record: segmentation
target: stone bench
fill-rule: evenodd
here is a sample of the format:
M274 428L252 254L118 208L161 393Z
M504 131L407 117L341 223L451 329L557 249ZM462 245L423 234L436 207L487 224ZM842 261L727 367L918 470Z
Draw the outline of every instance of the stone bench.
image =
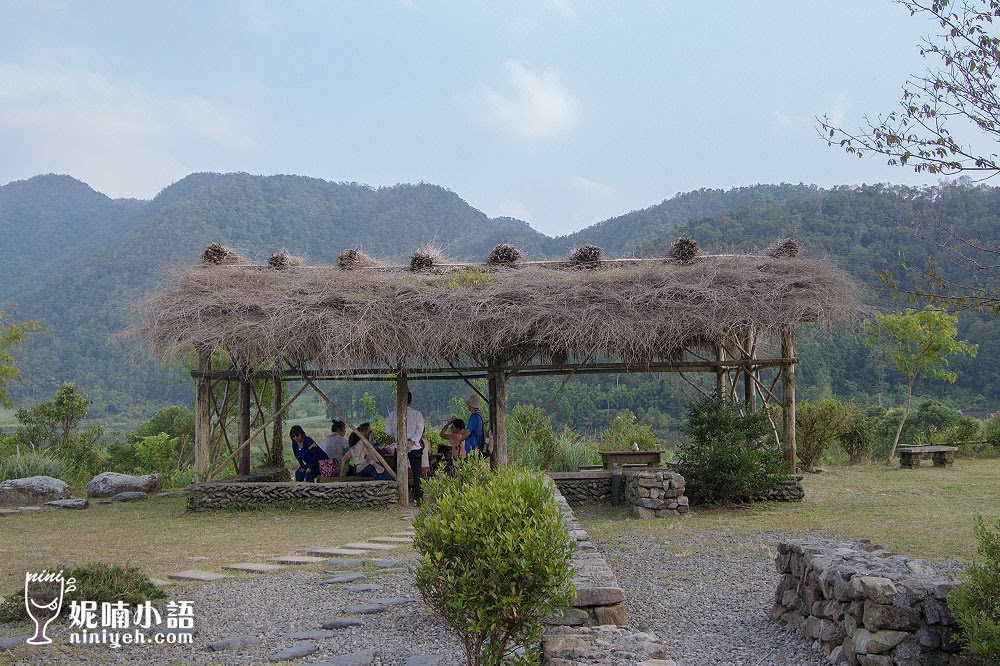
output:
M957 448L953 446L939 445L927 445L925 446L910 446L900 447L896 450L899 455L901 468L911 469L919 467L921 458L924 454L931 454L934 467L948 467L952 466Z
M607 470L611 470L615 464L625 466L633 465L636 466L659 467L662 451L601 451L603 469Z

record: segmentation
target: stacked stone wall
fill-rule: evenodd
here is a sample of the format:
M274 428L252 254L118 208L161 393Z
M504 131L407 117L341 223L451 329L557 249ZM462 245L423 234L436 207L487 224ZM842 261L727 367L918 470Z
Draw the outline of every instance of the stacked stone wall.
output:
M666 470L653 470L649 471L631 471L623 473L625 490L625 503L632 506L637 518L654 518L677 517L689 511L689 502L685 494L685 479L679 474Z
M846 662L852 666L943 666L955 661L951 658L959 649L954 633L955 623L945 601L954 584L947 576L938 573L925 561L892 554L869 544L847 544L817 540L794 540L779 543L776 569L782 576L776 590L772 618L779 619L828 654L832 663Z
M310 483L282 482L212 482L192 485L186 489L188 510L194 511L218 509L254 509L266 506L295 505L304 505L321 508L354 508L381 509L393 506L397 499L397 484L392 481Z
M603 503L611 504L611 472L602 470L592 470L590 471L554 473L550 474L563 498L572 506L580 506Z

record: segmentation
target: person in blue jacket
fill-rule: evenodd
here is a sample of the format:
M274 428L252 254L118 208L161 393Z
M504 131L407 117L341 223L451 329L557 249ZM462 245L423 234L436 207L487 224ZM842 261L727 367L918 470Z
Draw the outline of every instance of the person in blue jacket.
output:
M302 426L296 425L290 429L289 435L292 441L293 455L299 463L299 467L295 473L295 481L314 482L320 473L319 466L319 460L324 459L326 455L313 439L305 434Z

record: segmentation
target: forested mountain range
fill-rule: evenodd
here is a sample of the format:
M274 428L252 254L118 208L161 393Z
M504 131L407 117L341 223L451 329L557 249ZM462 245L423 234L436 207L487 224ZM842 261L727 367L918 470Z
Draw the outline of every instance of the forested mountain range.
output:
M150 413L161 404L190 402L191 386L176 369L165 369L113 335L128 325L130 303L168 278L170 266L194 264L207 244L221 242L261 262L280 249L317 264L332 263L345 248L360 247L373 256L400 262L425 245L435 245L450 259L480 261L499 241L515 244L530 258L564 257L574 248L589 242L601 246L608 256L639 255L660 256L682 232L693 236L705 252L752 251L789 235L801 241L809 254L826 257L871 287L871 301L887 304L887 296L873 277L875 271L898 268L900 247L922 257L927 245L911 233L913 221L942 220L981 238L995 234L1000 195L994 187L954 187L927 189L879 186L825 190L805 185L761 185L730 190L702 190L679 195L651 207L607 220L565 237L549 238L519 220L488 217L445 188L425 184L377 188L297 176L253 176L246 174L194 174L168 187L150 201L111 199L67 176L41 176L0 186L0 309L16 304L15 318L43 320L50 335L34 336L19 359L25 378L11 386L11 395L22 405L50 398L61 381L72 380L94 400L96 413ZM874 361L854 334L804 339L802 373L805 390L832 390L845 397L878 395L889 386L871 366ZM1000 361L998 317L965 315L962 333L982 345L979 359L958 363L959 384L929 388L930 393L958 396L966 406L994 407L1000 394ZM595 386L593 396L570 390L568 400L596 405L613 392L596 379L580 386ZM655 403L658 391L629 382L644 402Z

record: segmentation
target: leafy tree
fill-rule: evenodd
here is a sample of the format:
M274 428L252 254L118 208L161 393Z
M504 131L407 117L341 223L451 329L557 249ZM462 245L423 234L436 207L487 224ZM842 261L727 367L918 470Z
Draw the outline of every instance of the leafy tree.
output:
M875 119L866 118L866 126L854 132L835 126L827 115L820 120L820 128L830 145L836 143L850 154L860 157L869 154L886 156L890 165L913 168L917 172L946 175L968 172L990 177L1000 172L1000 166L993 146L1000 138L1000 98L994 76L1000 66L1000 40L993 20L1000 15L1000 0L898 0L911 14L929 17L938 23L943 32L925 38L919 49L920 56L931 61L926 73L909 77L904 84L898 109ZM935 301L974 306L1000 313L1000 290L987 282L951 283L951 291L932 260L926 274L926 286L916 292ZM996 275L1000 246L994 240L959 237L943 223L935 226L945 234L940 249L976 273ZM884 275L889 286L896 286L892 273Z
M599 449L603 451L627 451L633 449L633 445L638 446L639 450L662 450L663 442L656 436L648 425L637 423L636 415L630 409L624 409L619 412L610 426L602 431L600 436Z
M891 459L895 452L911 405L914 384L921 375L954 383L957 374L949 369L949 357L963 354L973 356L978 353L978 346L965 341L957 340L957 317L933 306L928 306L919 311L908 309L902 314L877 314L874 322L865 322L866 344L882 349L897 371L905 375L907 379L907 391L904 412L888 457Z
M74 382L64 382L57 391L53 400L40 403L30 408L19 408L14 414L19 423L16 434L34 449L49 448L57 452L72 443L88 413L91 401L79 393Z
M5 386L6 382L18 379L21 375L15 363L14 354L32 331L40 330L41 326L37 321L31 320L24 322L10 322L5 324L4 320L8 315L8 311L0 310L0 406L9 406L11 403Z
M838 439L842 450L848 455L850 464L859 464L867 461L871 455L877 440L878 420L876 416L864 413L855 405L851 402L850 407L853 415L849 421L847 429L840 434Z

